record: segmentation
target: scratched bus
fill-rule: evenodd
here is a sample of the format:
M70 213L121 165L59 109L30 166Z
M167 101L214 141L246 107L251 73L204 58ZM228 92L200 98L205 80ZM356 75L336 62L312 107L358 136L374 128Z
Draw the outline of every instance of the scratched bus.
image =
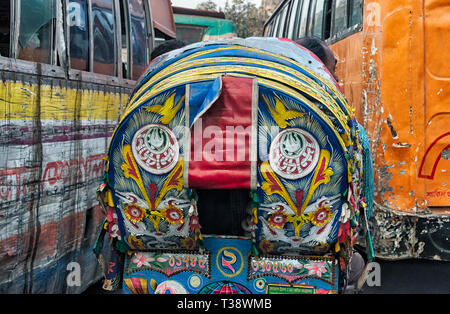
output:
M104 172L104 157L109 139L136 81L147 65L156 38L167 39L176 37L170 1L114 0L2 0L0 7L0 17L2 21L0 28L0 213L0 293L80 293L103 276L92 250L98 232L97 227L103 219L95 194ZM70 270L69 264L78 266L82 278L73 285L66 280Z
M376 256L387 259L420 258L450 260L450 254L450 91L450 65L447 60L450 49L450 8L447 1L435 0L410 1L406 0L286 0L281 2L276 11L265 24L264 35L294 39L306 36L314 36L326 40L338 59L337 74L343 92L356 111L357 118L369 135L374 165L374 206L370 224Z

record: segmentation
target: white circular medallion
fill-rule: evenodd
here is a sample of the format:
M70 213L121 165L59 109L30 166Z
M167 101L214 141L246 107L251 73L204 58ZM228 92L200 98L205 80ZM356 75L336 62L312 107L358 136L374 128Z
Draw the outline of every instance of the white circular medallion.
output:
M192 275L189 279L189 285L194 288L198 288L201 285L202 281L200 277L196 275Z
M313 135L306 131L301 129L291 128L293 129L287 129L281 132L275 137L270 146L269 153L269 163L274 172L284 178L293 180L304 177L311 173L315 167L317 165L320 153L320 147Z
M163 174L168 172L173 169L178 160L179 154L179 149L178 142L174 133L168 128L162 125L150 124L139 129L135 134L132 141L132 153L138 164L145 170L153 174Z

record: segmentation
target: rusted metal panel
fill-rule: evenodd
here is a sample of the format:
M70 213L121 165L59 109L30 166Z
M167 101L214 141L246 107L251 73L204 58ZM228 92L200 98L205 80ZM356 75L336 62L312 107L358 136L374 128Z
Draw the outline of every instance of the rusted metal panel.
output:
M397 259L420 258L440 260L450 260L450 218L448 213L440 214L414 214L397 211L378 205L374 211L374 215L369 222L371 229L376 231L372 234L373 240L374 248L379 258L396 260Z

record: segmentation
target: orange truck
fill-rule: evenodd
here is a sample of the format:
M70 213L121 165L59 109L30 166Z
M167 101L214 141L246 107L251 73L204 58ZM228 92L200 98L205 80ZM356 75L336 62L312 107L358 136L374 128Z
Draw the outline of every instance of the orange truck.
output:
M376 256L385 259L420 258L442 260L450 260L450 64L446 59L450 46L450 6L443 0L400 1L377 0L286 0L281 2L264 26L264 35L294 39L309 36L319 37L328 44L338 58L337 71L340 85L349 103L353 105L359 122L365 129L369 137L374 168L374 202L372 215L369 222Z

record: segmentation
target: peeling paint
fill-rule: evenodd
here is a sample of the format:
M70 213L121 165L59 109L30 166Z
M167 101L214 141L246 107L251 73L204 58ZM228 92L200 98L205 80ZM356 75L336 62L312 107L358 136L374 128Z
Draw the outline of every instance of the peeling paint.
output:
M403 211L397 211L379 204L374 204L374 213L369 222L372 234L372 239L376 256L383 259L392 260L411 258L421 258L437 260L450 260L450 220L448 215L438 215L428 212L407 213Z
M375 55L378 49L375 47L375 38L372 39L371 54L372 56Z
M423 241L419 242L418 241L417 254L419 255L424 251L425 243L426 242L421 242Z
M413 109L412 105L410 105L409 116L410 133L411 134L415 133L413 131Z
M27 94L27 96L36 96L36 93L35 93L28 89L23 87L21 87L19 88Z
M398 134L394 128L392 124L392 117L390 114L389 116L386 120L386 122L389 128L393 139L397 139L398 138Z
M380 168L379 169L379 183L378 190L381 196L385 195L384 194L384 193L391 192L394 190L390 185L389 187L389 182L393 176L393 174L388 171L389 166L386 165Z
M403 143L399 142L397 143L393 143L392 146L398 148L402 148L406 147L410 148L411 146L411 144L407 143Z
M443 150L441 154L441 157L446 160L450 160L450 149L446 149L448 150Z
M418 242L414 232L417 218L413 217L413 219L404 219L404 215L397 215L383 206L378 205L369 223L373 231L372 236L372 240L374 245L374 249L378 257L389 259L409 258L414 250L414 245Z

